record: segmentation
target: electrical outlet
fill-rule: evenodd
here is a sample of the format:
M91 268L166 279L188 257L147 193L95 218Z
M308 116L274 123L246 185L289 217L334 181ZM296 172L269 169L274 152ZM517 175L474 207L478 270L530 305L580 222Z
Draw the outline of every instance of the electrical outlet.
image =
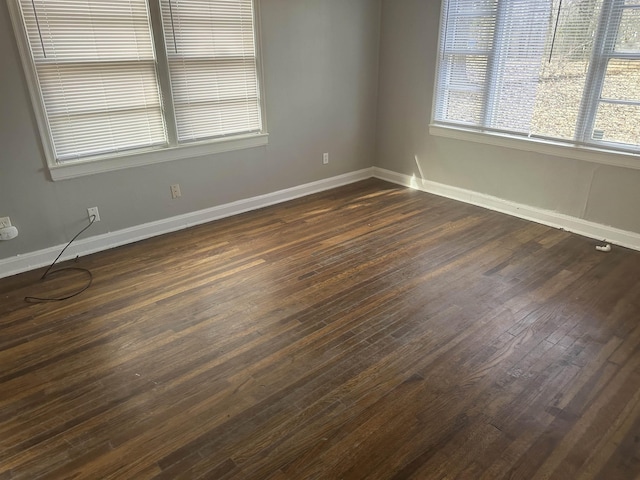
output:
M181 193L180 186L179 184L174 184L170 186L171 194L172 199L175 199L181 197Z
M4 228L12 226L10 219L10 217L0 217L0 228Z
M324 153L323 156L323 164L325 165L329 163L329 153Z
M6 227L0 228L0 240L4 241L13 239L14 238L18 236L18 231L16 227L12 226L8 227Z
M90 220L95 216L94 222L100 222L100 217L98 209L98 207L92 207L87 209L88 215Z

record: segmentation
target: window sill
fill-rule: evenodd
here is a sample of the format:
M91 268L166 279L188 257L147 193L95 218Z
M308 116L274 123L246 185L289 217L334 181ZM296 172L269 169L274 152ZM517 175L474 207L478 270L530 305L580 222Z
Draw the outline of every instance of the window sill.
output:
M90 159L57 164L49 166L51 177L54 181L69 179L83 176L170 161L204 156L219 153L268 145L268 134L261 133L238 136L211 141L182 145L176 147L151 149L134 153L129 153L118 156L99 157Z
M431 135L456 139L538 153L560 157L581 160L596 163L635 169L640 169L640 155L626 152L569 144L538 139L529 139L511 135L492 132L480 132L462 127L447 126L431 124L428 131Z

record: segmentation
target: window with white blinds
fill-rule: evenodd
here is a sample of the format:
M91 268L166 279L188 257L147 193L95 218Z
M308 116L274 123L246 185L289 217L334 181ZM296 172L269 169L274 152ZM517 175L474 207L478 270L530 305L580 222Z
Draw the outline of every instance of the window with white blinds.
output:
M179 141L187 141L233 134L243 132L260 131L261 127L252 6L252 0L221 1L199 0L162 0L162 14Z
M560 141L570 144L588 145L635 153L640 150L640 21L640 0L443 0L434 117L434 125L458 127L484 132L505 133L525 138Z
M253 0L13 0L21 28L18 34L25 40L43 116L47 139L55 165L82 160L96 160L143 151L177 147L186 142L214 140L261 132L262 126L254 20Z

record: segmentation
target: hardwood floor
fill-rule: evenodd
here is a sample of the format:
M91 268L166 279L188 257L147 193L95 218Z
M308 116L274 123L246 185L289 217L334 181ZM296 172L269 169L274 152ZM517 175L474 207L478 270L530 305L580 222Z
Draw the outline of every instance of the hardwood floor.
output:
M91 269L95 279L91 288L76 298L59 303L26 304L24 296L63 295L81 286L86 277L72 272L38 283L42 270L0 280L0 479L363 479L640 479L640 253L614 247L612 253L597 253L591 240L482 209L373 180L367 181L83 258L78 264Z

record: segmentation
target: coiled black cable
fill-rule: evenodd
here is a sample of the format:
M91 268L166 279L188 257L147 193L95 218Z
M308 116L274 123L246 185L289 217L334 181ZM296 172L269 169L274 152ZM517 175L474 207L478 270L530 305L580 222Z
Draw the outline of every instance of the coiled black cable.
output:
M66 267L55 270L52 270L60 258L70 245L83 233L92 226L96 218L94 214L90 218L90 223L74 236L62 250L53 262L47 269L42 276L40 280L42 281L52 276L62 272L75 271L86 273L88 276L88 282L83 288L77 291L72 294L61 297L53 297L49 298L45 297L26 296L24 300L29 303L34 303L58 301L63 301L74 297L80 294L86 290L91 286L93 280L93 276L90 270L80 267ZM78 256L76 256L76 261L78 260Z

